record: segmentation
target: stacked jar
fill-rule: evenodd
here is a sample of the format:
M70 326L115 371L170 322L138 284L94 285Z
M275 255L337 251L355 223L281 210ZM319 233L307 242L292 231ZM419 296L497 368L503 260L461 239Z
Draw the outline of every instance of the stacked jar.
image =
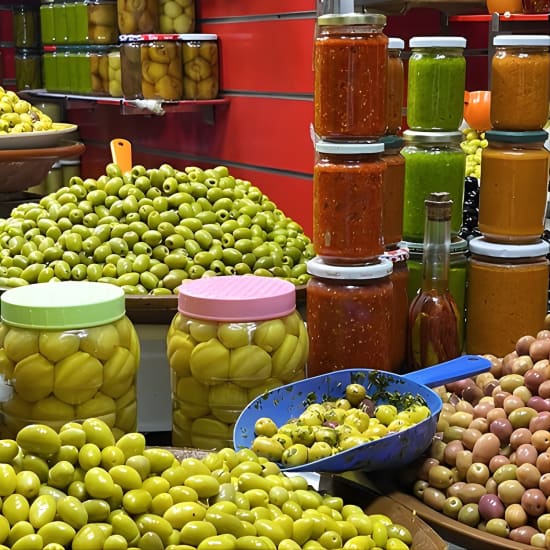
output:
M425 213L424 201L430 193L444 191L449 193L453 202L451 220L451 238L456 239L462 224L465 167L466 157L460 146L462 135L459 128L463 121L466 63L463 53L466 43L466 38L455 36L411 37L409 44L411 51L408 67L407 102L407 124L409 129L403 132L405 143L401 153L405 158L404 206L403 217L403 237L416 251L422 248L424 237ZM464 302L465 285L459 288L455 285L450 291L458 304ZM418 292L421 280L416 279L419 285L413 290L409 284L409 294ZM459 325L463 326L465 313L461 307Z
M550 154L543 146L548 134L543 129L548 119L548 108L550 100L550 35L496 35L494 39L494 53L491 60L491 130L485 133L489 144L482 152L482 181L479 200L479 229L482 236L470 241L471 256L468 301L467 341L466 348L469 353L490 353L501 356L512 350L517 339L525 334L535 334L543 328L548 306L548 243L541 239L545 224ZM486 315L486 304L491 306L491 315Z
M313 212L314 224L313 242L317 257L308 263L308 271L312 276L306 288L307 298L306 307L309 341L308 377L323 374L337 369L368 367L384 370L399 370L391 355L393 302L392 261L384 257L383 199L386 164L382 157L385 145L379 140L386 132L388 124L387 100L388 38L383 32L386 22L385 15L370 13L326 13L318 17L314 53L314 121L316 160L314 168Z
M30 89L38 89L42 87L42 76L40 42L39 10L36 6L21 3L12 7L12 15L15 51L15 65L16 87L19 90Z

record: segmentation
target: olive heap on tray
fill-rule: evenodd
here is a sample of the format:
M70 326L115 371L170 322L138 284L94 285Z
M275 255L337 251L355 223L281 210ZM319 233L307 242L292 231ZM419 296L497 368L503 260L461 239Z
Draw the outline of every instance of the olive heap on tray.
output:
M550 330L542 330L535 336L524 336L518 340L514 351L501 358L488 355L493 363L490 372L451 384L441 389L444 404L438 422L438 432L428 453L408 471L404 479L414 494L426 504L451 518L495 535L540 548L550 548Z
M306 261L314 255L312 244L299 224L291 220L264 194L249 182L233 177L224 166L203 170L192 165L180 171L167 164L148 169L138 164L123 174L118 166L111 163L106 168L106 173L96 179L72 177L66 186L40 199L40 203L25 203L13 209L9 218L0 220L0 286L6 287L62 280L84 280L108 282L121 286L127 294L173 294L183 280L209 276L252 273L259 276L281 277L298 285L307 283Z
M20 98L15 92L6 90L0 86L0 135L4 135L14 133L21 133L52 130L53 123L51 118L36 107L32 105L27 101Z
M407 529L381 514L365 514L359 506L344 504L341 498L319 493L309 487L304 477L284 477L277 465L247 450L223 449L216 453L200 453L179 459L170 450L162 448L146 448L144 435L130 432L117 440L106 424L94 417L81 423L66 423L58 432L47 426L35 424L21 428L15 440L0 440L0 550L205 550L363 550L374 547L389 550L408 550L413 537Z

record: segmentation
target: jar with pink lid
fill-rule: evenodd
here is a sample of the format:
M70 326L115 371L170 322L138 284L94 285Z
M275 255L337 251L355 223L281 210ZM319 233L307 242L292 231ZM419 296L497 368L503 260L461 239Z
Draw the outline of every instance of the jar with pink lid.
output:
M309 345L305 323L296 308L296 293L294 284L284 280L251 275L237 275L196 279L181 285L178 290L178 311L172 321L167 334L167 354L171 375L172 403L172 445L211 449L232 447L234 422L249 402L265 391L304 377Z

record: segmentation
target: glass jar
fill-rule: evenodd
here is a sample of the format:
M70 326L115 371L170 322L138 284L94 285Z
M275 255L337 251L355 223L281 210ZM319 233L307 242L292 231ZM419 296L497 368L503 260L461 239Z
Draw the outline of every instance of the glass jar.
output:
M542 129L548 120L549 112L550 82L550 35L496 35L493 41L495 50L491 60L491 80L490 84L491 96L490 115L493 130L514 130L521 131Z
M543 328L548 305L548 292L549 270L547 258L550 246L544 241L527 245L515 245L492 243L480 236L469 241L470 253L467 304L466 353L492 354L501 357L514 350L517 340L522 336L528 334L534 335Z
M349 144L319 141L314 145L318 156L313 173L313 242L316 254L330 263L347 264L361 264L377 258L385 250L382 232L382 200L385 165L379 156L384 147L381 143L362 144L356 143Z
M409 308L408 294L407 293L409 273L408 266L409 252L407 248L403 247L398 247L391 249L387 249L381 257L382 258L389 260L393 263L393 270L390 277L393 286L392 297L392 326L391 331L392 343L390 349L390 369L392 372L399 373L403 372L407 355L408 314Z
M80 167L81 163L79 159L70 160L72 159L63 159L59 162L62 173L62 183L67 184L72 177L81 177L81 171Z
M183 99L190 100L208 100L217 98L219 91L219 60L218 37L214 34L183 34L178 36L181 41L183 68Z
M33 105L37 107L41 112L47 115L51 118L53 122L61 122L64 120L63 111L63 106L61 102L54 100L50 101L33 101ZM43 67L44 65L44 53L43 55Z
M143 34L139 35L120 35L121 76L123 97L127 99L154 99L170 101L183 99L183 80L182 53L179 35Z
M64 186L64 181L62 166L60 162L55 162L47 174L44 182L44 186L46 194L53 193L59 189Z
M53 6L53 0L42 0L40 6L40 32L41 40L44 45L53 44L56 42L55 31L55 22Z
M57 70L57 57L56 46L48 45L43 47L42 63L43 81L44 88L49 92L59 90Z
M120 56L120 49L115 49L117 50L110 51L108 55L108 91L110 96L115 97L122 97L121 65Z
M463 117L466 68L466 63L463 53L466 43L466 39L462 37L442 36L432 37L414 37L410 39L409 45L411 49L411 53L408 64L407 123L410 129L419 130L456 131L462 123Z
M136 430L137 418L136 383L140 354L139 341L134 327L125 314L125 296L122 288L106 283L65 281L12 288L1 295L0 354L2 396L1 411L3 437L14 438L20 428L31 423L44 423L57 430L66 422L95 417L104 420L118 436Z
M127 34L157 33L160 31L159 12L159 0L144 0L137 2L134 0L117 0L117 17L119 34Z
M54 27L53 25L54 32L53 43L61 45L65 45L68 43L69 35L69 30L68 13L66 7L67 3L66 0L54 0L53 5L53 13Z
M389 38L382 32L386 22L386 16L379 14L348 13L340 15L334 14L320 16L317 20L317 31L314 48L314 129L317 135L324 139L349 141L380 137L385 133L387 125L386 102L387 46Z
M72 44L113 44L117 42L118 38L117 15L117 9L115 0L87 0L78 2L77 1L67 2L65 7L68 24L68 36L67 43Z
M489 240L499 242L522 243L538 242L544 230L547 196L550 153L543 147L548 135L545 130L521 132L489 131L485 134L489 145L482 150L483 183L480 187L479 204L479 231Z
M22 4L13 7L13 22L14 44L16 48L36 48L40 46L40 32L39 11L36 6L27 6Z
M403 143L403 139L398 136L387 135L380 139L384 146L384 150L382 154L382 159L386 166L383 183L382 230L384 243L387 248L397 245L402 239L403 211L405 167L405 159L401 153Z
M176 446L189 446L207 449L218 449L232 446L233 425L242 410L253 399L268 389L303 378L309 343L305 325L296 308L296 294L294 285L282 279L236 275L198 279L179 286L178 292L178 310L167 333L167 355L171 371L173 418L172 444Z
M405 158L403 236L405 241L422 242L424 233L425 213L424 200L432 192L449 192L453 201L451 223L451 236L457 235L462 225L464 190L464 180L466 157L460 146L462 132L422 132L406 130L403 134L406 143L401 153Z
M34 50L24 48L26 49L16 49L15 58L16 82L16 86L18 90L33 89L38 89L42 88L42 77L41 54L39 50Z
M550 0L523 0L522 4L523 6L523 13L527 14L542 13L550 13Z
M324 263L321 258L314 258L308 262L307 269L312 277L308 282L306 288L306 314L309 338L309 355L306 374L310 377L341 369L364 368L373 368L388 371L392 368L390 351L392 339L393 286L390 277L392 270L392 262L383 259L376 263L357 266L336 266Z
M449 290L455 301L460 316L459 329L459 338L461 347L463 347L466 315L467 264L468 244L466 240L459 237L452 237L450 248L449 273ZM423 269L422 261L423 251L423 243L409 242L404 242L401 244L409 250L408 268L409 272L407 287L407 291L409 306L417 294L422 285Z
M403 122L403 105L404 83L404 64L401 56L404 46L404 42L402 39L390 37L388 44L387 86L386 104L387 112L387 134L396 134L401 131Z
M195 0L160 0L159 11L160 11L159 30L162 33L191 33L195 32L196 18Z

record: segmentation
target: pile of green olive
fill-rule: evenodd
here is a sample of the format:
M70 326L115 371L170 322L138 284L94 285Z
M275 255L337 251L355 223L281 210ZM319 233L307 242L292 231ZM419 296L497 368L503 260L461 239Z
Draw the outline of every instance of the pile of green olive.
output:
M150 170L138 164L123 174L118 165L110 163L99 179L72 177L66 186L40 199L39 203L25 203L13 209L9 218L0 220L0 287L7 287L61 280L86 280L112 283L121 286L127 294L174 294L183 280L217 275L246 274L283 278L297 285L307 283L306 261L314 255L312 243L299 224L291 220L264 194L249 182L233 177L224 166L204 170L191 166L179 171L166 163Z
M444 402L438 421L437 433L429 452L407 472L404 481L413 493L427 505L456 520L495 535L540 548L548 548L550 541L550 375L550 330L542 330L535 336L524 336L517 341L514 351L501 358L486 355L493 362L490 372L453 383L439 389Z
M411 531L382 514L367 514L357 505L346 504L338 497L323 495L309 487L305 478L284 476L276 464L258 456L248 449L238 451L228 448L198 457L187 456L179 459L167 448L146 448L144 435L130 432L116 441L107 424L93 418L80 423L67 423L58 432L47 426L36 424L26 426L19 431L15 440L0 440L0 550L210 550L327 550L331 549L360 550L375 548L390 550L408 550L412 541Z
M53 123L51 118L36 107L32 105L27 101L20 98L14 91L6 90L0 86L0 135L4 135L14 133L24 133L28 132L54 130Z
M265 417L259 418L254 425L255 437L250 448L257 454L287 466L296 466L319 460L398 431L405 430L430 416L430 410L425 404L415 402L400 408L390 402L377 405L367 395L366 388L358 382L346 385L344 397L310 404L299 416L278 427L272 418Z

